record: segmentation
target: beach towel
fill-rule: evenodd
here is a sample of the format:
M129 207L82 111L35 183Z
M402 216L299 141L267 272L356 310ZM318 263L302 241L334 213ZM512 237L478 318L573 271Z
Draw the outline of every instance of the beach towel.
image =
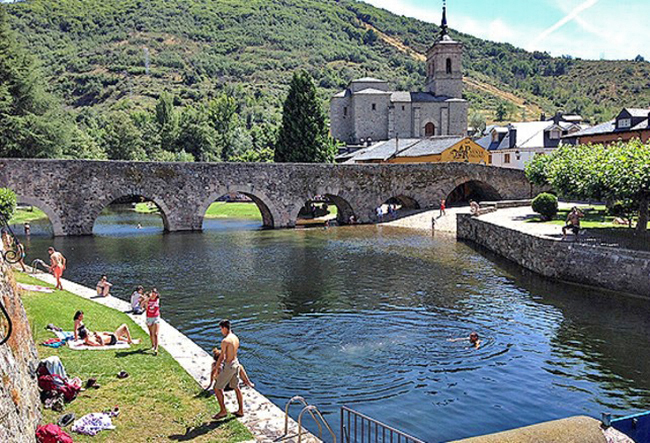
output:
M93 436L103 430L114 429L116 428L112 424L111 416L106 413L90 413L82 417L74 422L71 429L74 432L86 435Z
M58 339L66 341L71 340L75 337L74 336L73 332L62 331L58 331L54 330L52 332L56 335Z
M53 293L54 289L46 287L35 285L26 284L22 283L17 284L19 288L27 291L34 292Z
M118 341L117 344L113 345L95 346L91 346L85 345L83 341L79 340L75 341L74 340L70 340L67 342L70 349L75 350L105 350L122 349L126 349L131 348L129 344L123 341Z

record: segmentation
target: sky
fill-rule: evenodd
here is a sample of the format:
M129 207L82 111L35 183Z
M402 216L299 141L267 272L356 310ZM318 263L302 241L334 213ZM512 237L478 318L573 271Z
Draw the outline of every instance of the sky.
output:
M448 0L448 23L451 28L480 38L501 42L507 42L524 49L546 51L554 56L569 55L586 59L632 59L640 54L650 61L650 0ZM363 0L368 3L395 13L439 24L441 17L442 0Z

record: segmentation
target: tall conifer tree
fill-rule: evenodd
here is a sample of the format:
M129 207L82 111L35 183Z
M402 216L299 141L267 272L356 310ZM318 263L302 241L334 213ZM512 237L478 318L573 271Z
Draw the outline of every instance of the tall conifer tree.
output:
M316 94L316 88L310 75L305 71L294 73L290 86L290 89L283 108L283 114L282 125L279 131L274 158L276 162L305 162L309 163L334 161L335 148L329 136L325 121L325 114Z

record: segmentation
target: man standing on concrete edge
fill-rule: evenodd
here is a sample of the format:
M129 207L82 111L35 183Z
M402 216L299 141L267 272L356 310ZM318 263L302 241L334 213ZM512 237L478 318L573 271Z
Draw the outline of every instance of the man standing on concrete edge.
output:
M54 276L56 280L56 284L55 288L58 289L63 290L61 279L63 272L66 268L66 260L64 256L59 252L55 251L54 247L49 247L48 252L50 256L50 270Z
M239 385L239 375L240 365L237 356L240 343L238 338L231 330L231 325L229 320L224 320L219 323L223 337L221 345L221 353L216 363L217 369L217 377L214 389L220 408L219 413L212 417L216 420L224 419L228 413L224 400L224 389L228 384L235 391L239 408L233 415L240 417L244 416L243 407L243 397Z

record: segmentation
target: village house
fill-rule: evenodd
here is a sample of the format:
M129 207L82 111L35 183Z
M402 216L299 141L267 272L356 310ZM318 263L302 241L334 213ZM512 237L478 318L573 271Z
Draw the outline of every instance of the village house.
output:
M523 170L526 164L537 155L544 155L553 152L563 141L562 137L577 133L585 129L580 116L558 113L552 118L547 120L542 117L541 121L523 122L512 123L506 126L494 126L486 130L487 135L475 142L490 153L490 163L494 166Z
M609 144L621 141L628 141L634 139L639 139L646 144L650 139L650 109L624 108L615 119L599 125L574 133L566 135L563 139L563 143L572 145L587 144Z

